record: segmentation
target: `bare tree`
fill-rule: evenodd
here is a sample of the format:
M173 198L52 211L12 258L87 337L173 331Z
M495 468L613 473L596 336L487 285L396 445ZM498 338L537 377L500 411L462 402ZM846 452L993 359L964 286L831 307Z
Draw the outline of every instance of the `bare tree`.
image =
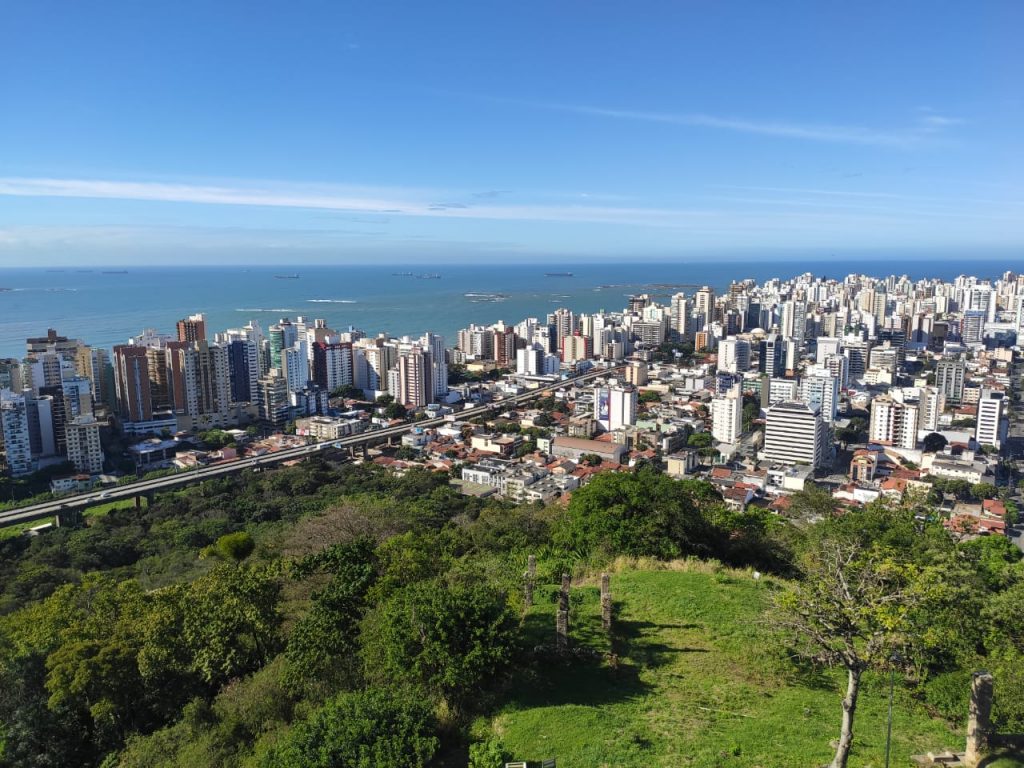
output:
M829 768L846 768L854 736L854 721L863 673L868 669L886 667L899 659L904 665L913 655L914 624L921 612L917 610L928 597L920 567L901 561L897 553L866 546L859 542L825 537L815 551L805 556L800 563L801 579L793 589L777 594L773 624L787 632L798 655L818 663L844 667L847 673L846 693L843 699L840 737Z

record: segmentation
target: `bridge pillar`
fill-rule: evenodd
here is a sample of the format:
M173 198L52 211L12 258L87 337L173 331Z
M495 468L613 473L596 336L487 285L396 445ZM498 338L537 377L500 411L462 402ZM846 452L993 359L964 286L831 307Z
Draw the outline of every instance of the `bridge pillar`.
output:
M55 527L77 527L83 523L83 517L81 509L67 509L59 511L54 517L53 522Z
M363 441L362 446L362 452L364 461L369 459L368 443Z

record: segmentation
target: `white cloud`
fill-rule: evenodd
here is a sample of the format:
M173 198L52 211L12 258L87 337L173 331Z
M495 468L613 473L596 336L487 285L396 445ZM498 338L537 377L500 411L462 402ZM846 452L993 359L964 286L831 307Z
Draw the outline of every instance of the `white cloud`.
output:
M305 187L289 184L262 185L258 187L200 185L162 182L8 177L0 179L0 195L28 197L56 197L106 199L221 205L316 209L361 213L440 218L634 224L650 226L678 226L692 219L710 215L709 211L585 205L500 205L438 204L427 198L424 190L407 190L396 196L364 196L349 188Z
M673 113L609 108L586 105L533 102L515 102L535 107L586 115L685 126L714 128L736 132L821 142L898 147L908 147L932 140L935 133L962 121L935 115L927 115L919 119L914 126L904 129L881 130L858 126L743 118L696 113Z

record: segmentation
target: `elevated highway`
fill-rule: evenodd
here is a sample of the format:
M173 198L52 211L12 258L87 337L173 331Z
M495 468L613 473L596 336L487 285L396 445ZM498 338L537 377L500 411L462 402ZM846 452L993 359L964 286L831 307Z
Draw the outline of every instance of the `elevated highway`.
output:
M0 527L62 515L74 516L91 506L129 500L139 504L142 498L153 499L157 493L169 491L247 470L254 470L308 457L333 449L353 449L389 441L418 428L437 426L447 422L449 417L439 417L366 432L348 437L273 452L258 457L246 458L202 468L117 486L109 489L67 496L25 507L0 512ZM525 403L557 390L574 386L607 375L625 366L619 365L595 370L517 395L454 413L457 419L471 418Z

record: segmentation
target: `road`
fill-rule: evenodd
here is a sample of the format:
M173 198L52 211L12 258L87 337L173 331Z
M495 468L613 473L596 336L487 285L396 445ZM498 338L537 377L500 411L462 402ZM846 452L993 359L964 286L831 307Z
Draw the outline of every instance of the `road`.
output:
M440 425L448 421L446 416L377 430L373 430L349 437L283 450L253 458L247 458L168 476L122 485L102 491L66 496L31 506L0 512L0 527L50 517L62 512L80 511L94 505L134 499L140 496L171 490L250 469L273 466L287 461L304 458L330 449L345 448L386 440L402 435L414 429ZM608 374L624 366L620 365L596 370L518 395L455 413L457 419L471 418L496 410L502 410L511 405L519 405L559 389L570 387Z

